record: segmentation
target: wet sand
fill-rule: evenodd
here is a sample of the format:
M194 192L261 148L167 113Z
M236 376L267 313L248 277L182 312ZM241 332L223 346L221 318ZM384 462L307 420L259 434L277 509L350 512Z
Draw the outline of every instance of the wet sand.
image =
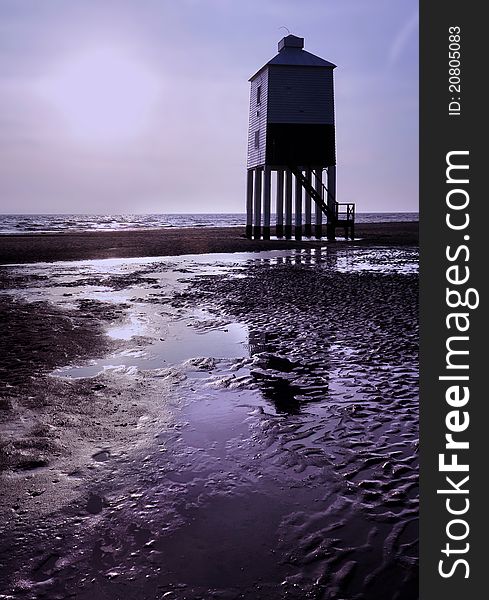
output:
M280 239L271 241L245 239L243 228L234 227L230 228L169 228L156 230L109 232L92 232L44 234L29 234L0 236L0 264L25 263L64 260L76 260L152 256L170 256L188 254L243 252L277 249L297 248L305 244L309 246L320 245L322 242L308 241L301 244L291 240ZM360 224L355 228L359 244L416 244L418 239L418 223L412 222L396 223Z
M27 599L190 598L409 600L417 598L417 533L418 339L416 245L337 244L282 252L43 264L1 268L0 315L4 324L1 353L9 358L0 372L4 390L0 404L1 535L0 550L0 594Z

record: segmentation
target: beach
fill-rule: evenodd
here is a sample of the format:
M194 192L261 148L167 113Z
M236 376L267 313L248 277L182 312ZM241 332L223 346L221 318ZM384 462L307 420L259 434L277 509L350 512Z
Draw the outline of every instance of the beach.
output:
M146 599L291 599L410 600L417 595L418 431L418 223L358 224L355 242L247 240L241 228L168 228L163 230L0 235L0 285L1 349L0 448L1 492L0 593L6 598Z
M300 248L301 244L293 240L277 239L269 241L261 240L248 240L244 235L244 228L236 227L212 227L178 228L170 228L126 231L90 231L63 233L19 234L0 236L0 264L24 263L63 260L78 260L151 256L169 256L191 254L260 251L274 249ZM356 226L357 244L390 244L395 245L418 244L418 222L401 222L399 223L363 223ZM321 241L307 240L308 245L321 245Z

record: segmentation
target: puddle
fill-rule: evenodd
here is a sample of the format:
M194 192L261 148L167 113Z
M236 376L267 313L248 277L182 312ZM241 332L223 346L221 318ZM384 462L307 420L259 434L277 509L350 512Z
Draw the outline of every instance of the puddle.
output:
M304 248L293 250L260 252L252 262L256 264L273 266L280 265L290 265L319 266L326 269L343 273L366 272L409 274L418 272L419 252L417 247L403 247L399 248L385 247L368 248L349 245L342 246L328 246L317 248Z
M107 461L110 457L110 451L108 450L102 450L92 455L92 457L95 461L99 462L103 462Z
M222 359L247 357L249 353L247 344L248 336L248 330L245 325L238 323L231 323L222 328L206 331L202 331L192 326L193 322L185 319L167 323L167 333L164 339L152 342L145 346L144 350L126 350L100 360L92 361L86 365L64 367L53 372L53 376L69 378L79 378L94 377L105 371L124 367L127 373L127 369L149 370L166 368L194 358L205 358ZM112 336L117 335L117 339L129 340L132 332L141 332L140 323L115 328L108 333Z
M117 340L129 340L137 335L144 335L145 323L141 319L131 315L128 322L120 326L112 328L107 331L107 335L112 339Z

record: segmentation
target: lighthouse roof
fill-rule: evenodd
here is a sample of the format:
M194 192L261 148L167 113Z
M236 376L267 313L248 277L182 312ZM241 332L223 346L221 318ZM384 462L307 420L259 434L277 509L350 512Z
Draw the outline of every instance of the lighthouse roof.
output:
M317 56L304 50L304 39L293 35L289 35L280 40L278 45L279 53L259 69L250 79L252 80L265 68L272 65L283 66L327 67L335 69L336 65Z

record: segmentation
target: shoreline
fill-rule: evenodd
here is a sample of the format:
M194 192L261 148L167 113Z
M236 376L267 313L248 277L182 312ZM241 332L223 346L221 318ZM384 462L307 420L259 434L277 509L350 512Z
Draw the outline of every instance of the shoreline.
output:
M332 243L325 240L308 239L300 241L280 239L274 240L248 240L244 234L244 227L186 227L175 228L121 231L100 231L18 234L0 236L0 265L64 261L91 260L113 258L130 258L240 252L254 252L266 250L280 250L300 248L313 248ZM357 239L352 243L356 246L389 245L395 246L417 245L419 240L418 230L419 222L398 222L396 223L373 223L357 224L356 229ZM339 236L337 242L344 241Z

